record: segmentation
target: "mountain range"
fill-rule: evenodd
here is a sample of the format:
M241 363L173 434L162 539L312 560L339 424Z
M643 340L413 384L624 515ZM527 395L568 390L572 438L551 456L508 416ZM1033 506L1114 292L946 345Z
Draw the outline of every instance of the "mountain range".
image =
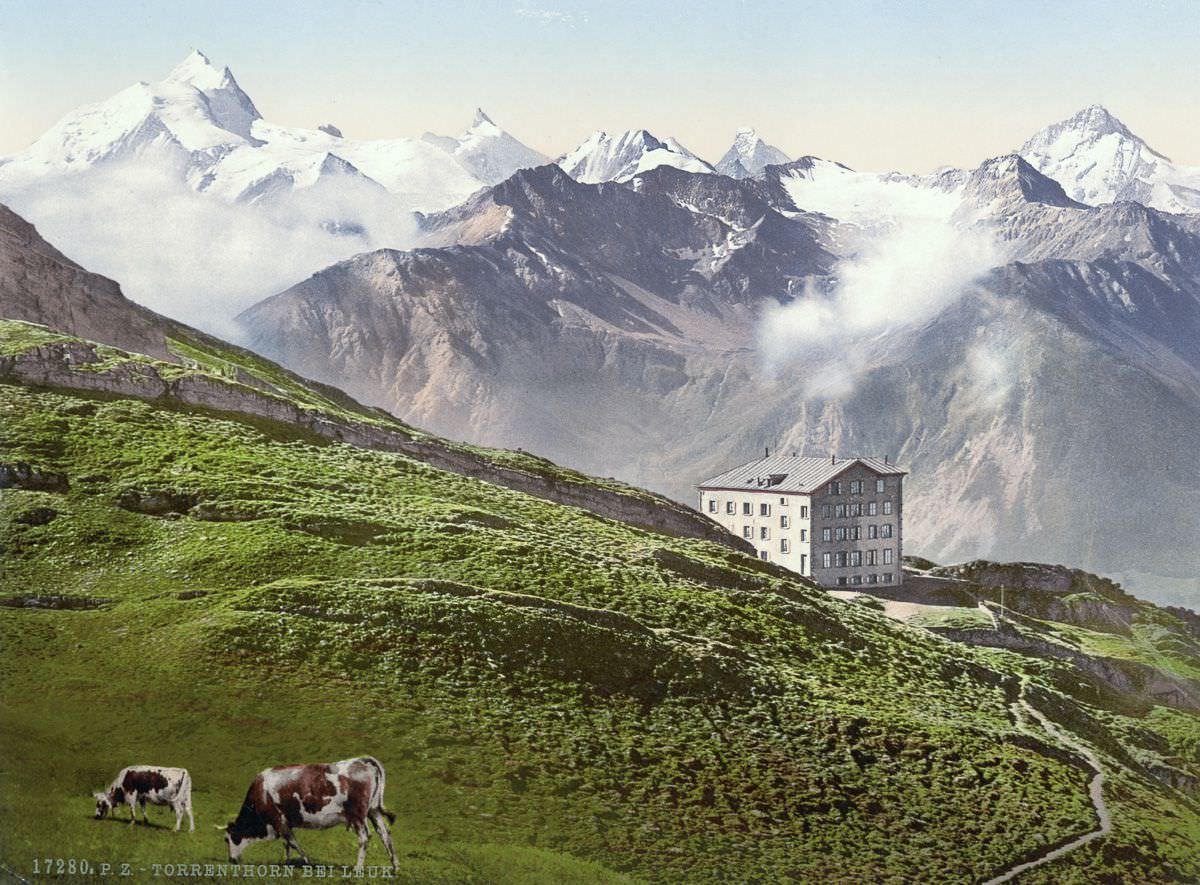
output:
M769 446L802 452L889 453L910 467L909 548L943 560L985 555L1063 561L1126 577L1155 598L1187 602L1197 592L1200 472L1182 441L1200 437L1200 211L1197 170L1173 164L1099 106L1048 127L1011 155L924 176L868 173L808 155L793 161L747 129L712 166L673 140L642 130L594 135L550 165L479 112L465 136L354 142L332 125L301 131L267 123L230 74L196 52L159 84L139 84L107 102L72 113L27 151L0 163L0 194L90 266L125 280L135 298L179 317L237 332L252 349L413 422L471 442L526 448L690 502L693 483ZM103 189L80 184L115 170L134 176L141 186L222 207L220 236L203 239L212 225L145 225L155 236L140 240Z
M384 762L400 878L426 882L1009 881L1190 882L1198 875L1200 615L1155 607L1102 577L1062 566L976 561L947 566L909 557L903 587L832 593L768 561L701 514L635 488L573 472L539 456L453 444L124 298L119 286L66 257L20 216L0 206L0 632L7 653L0 677L6 731L0 862L15 878L35 877L52 851L64 851L85 873L129 865L129 882L186 867L193 877L278 876L279 843L254 844L230 871L221 838L203 825L237 815L249 775L275 759L328 758L366 741ZM150 807L140 827L88 819L89 791L125 760L148 757L184 761L197 779L195 838L155 837L164 811ZM354 851L343 830L299 834L327 875ZM632 211L620 186L576 184L557 171L564 193L603 189L619 213ZM377 875L384 849L372 839L366 876ZM666 235L695 242L705 232L680 225ZM633 308L613 320L653 321ZM667 183L696 176L661 168Z

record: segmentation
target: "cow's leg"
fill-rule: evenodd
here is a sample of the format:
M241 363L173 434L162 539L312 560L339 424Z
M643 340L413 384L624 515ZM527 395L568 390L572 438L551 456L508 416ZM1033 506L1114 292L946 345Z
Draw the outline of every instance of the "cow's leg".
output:
M393 869L398 869L398 865L395 852L392 841L389 828L382 810L377 809L371 813L370 817L375 828L384 844L390 858Z
M139 802L141 810L143 822L144 824L148 824L148 817L146 808L147 804L147 798L144 794L140 796Z
M364 866L368 843L370 838L369 829L365 821L360 821L353 827L359 839L359 851L355 869L357 871L361 871Z
M176 822L174 830L176 832L180 832L183 813L183 808L181 803L177 802L172 802L171 807L175 814L176 818Z
M189 821L189 832L194 832L195 826L192 806L190 796L185 800L185 808Z
M303 864L310 867L311 863L303 851L295 840L290 830L281 833L280 835L284 842L285 846L285 859L291 859L286 854L289 848L295 851Z
M136 814L137 794L132 792L128 794L128 801L130 813L130 821L132 827L136 822Z

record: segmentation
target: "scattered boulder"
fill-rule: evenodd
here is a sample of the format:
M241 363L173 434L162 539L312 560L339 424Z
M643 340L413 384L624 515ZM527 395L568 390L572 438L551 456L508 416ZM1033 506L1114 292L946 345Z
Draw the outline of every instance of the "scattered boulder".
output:
M18 514L14 517L14 521L20 524L32 526L38 526L45 525L52 521L58 516L58 512L52 508L48 507L35 507L26 510Z
M149 490L127 489L118 496L117 505L128 511L156 516L165 516L169 514L183 515L197 504L195 496L171 490Z
M25 462L0 463L0 489L11 488L33 491L56 492L66 492L70 488L66 474L38 469Z
M0 598L0 605L13 608L26 608L60 610L92 610L101 608L105 605L112 603L112 599L100 597L89 597L58 595L20 595Z

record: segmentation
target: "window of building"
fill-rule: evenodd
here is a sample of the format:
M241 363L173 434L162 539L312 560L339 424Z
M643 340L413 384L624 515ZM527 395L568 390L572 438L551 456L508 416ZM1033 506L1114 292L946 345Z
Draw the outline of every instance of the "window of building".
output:
M876 493L883 493L885 490L885 480L882 478L876 478Z
M862 585L862 575L853 575L851 578L851 585Z
M863 480L852 480L850 483L850 495L858 495L863 493Z
M800 529L800 542L807 542L808 538L807 529Z
M715 499L709 499L708 504L708 511L711 513L716 513L718 510L718 501Z
M862 515L862 504L857 502L849 505L849 516L853 518L858 517Z
M867 557L866 564L869 566L873 566L877 564L877 550L871 549L867 551Z
M771 516L771 504L763 502L765 503L760 503L760 516Z
M893 548L883 548L883 564L892 564L893 562L894 551Z
M764 550L759 552L760 559L765 560L769 560L769 556L768 551Z
M828 527L822 528L822 541L832 541L832 528Z
M831 568L832 554L828 552L822 553L822 567L826 569Z
M847 555L845 551L840 551L835 554L835 564L837 568L845 568L847 563Z
M807 554L801 554L800 559L800 574L807 574Z
M788 515L782 514L780 517L780 525L781 529L786 529L790 527L789 519Z
M867 539L874 539L878 538L878 526L874 524L867 525Z
M835 531L835 539L838 541L842 541L846 540L846 527L837 527Z
M788 506L789 502L787 498L781 496L779 500L780 506Z
M862 551L856 551L850 551L850 567L862 567Z
M856 525L849 528L849 540L855 541L860 540L860 534L861 530L859 526Z
M867 583L872 584L877 583L878 577L876 574L872 573L867 576Z
M892 573L884 573L880 576L883 583L890 583L892 580Z
M867 509L867 516L877 516L877 502L873 501L868 502Z
M837 584L840 586L846 586L847 582L846 577L837 577Z
M828 494L833 495L841 495L841 481L830 481L827 487Z
M753 537L752 527L748 525L743 525L743 537L749 539Z
M891 501L884 501L882 507L882 512L884 515L888 515L892 514L893 510L893 506Z
M846 506L847 505L840 503L835 506L835 518L845 518L846 514Z
M800 509L800 517L803 519L807 519L809 515L809 509L807 505L802 505Z
M728 501L726 504L726 514L735 514L736 510L735 503L734 501Z
M780 552L785 554L790 552L790 545L788 539L780 539Z
M881 524L881 538L891 538L893 535L893 528L892 524Z
M753 515L753 506L751 502L743 502L742 512L744 516L749 516Z
M832 506L829 504L823 504L821 508L821 516L826 519L830 518L832 514Z
M760 528L760 539L767 539L770 537L769 532L769 528L764 526Z

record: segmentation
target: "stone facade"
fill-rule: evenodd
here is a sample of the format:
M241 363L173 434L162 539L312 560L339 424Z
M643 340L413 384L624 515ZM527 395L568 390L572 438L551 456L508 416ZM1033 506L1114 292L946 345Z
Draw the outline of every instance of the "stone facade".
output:
M789 482L785 474L764 472L760 477L744 468L739 476L724 475L699 486L701 511L737 536L754 545L757 555L832 588L902 584L903 494L904 472L875 459L827 459L828 470L813 472L811 459L773 459L768 462L772 471L786 470L788 460L796 461L806 479Z

